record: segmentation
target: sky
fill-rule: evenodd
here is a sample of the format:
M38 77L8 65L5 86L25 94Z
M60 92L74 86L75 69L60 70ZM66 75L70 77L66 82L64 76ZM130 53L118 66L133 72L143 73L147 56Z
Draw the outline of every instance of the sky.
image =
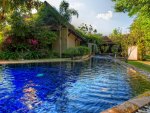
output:
M73 17L71 23L76 27L80 26L83 23L90 25L92 25L96 30L97 28L98 32L103 34L104 35L109 35L111 32L112 34L113 29L118 28L122 29L123 34L124 33L128 33L129 32L129 28L134 19L135 18L129 17L127 13L119 13L114 11L114 3L110 0L65 0L69 2L71 8L73 8L77 10L79 14L79 17ZM46 0L49 3L54 7L57 9L59 9L60 2L63 0ZM40 0L43 1L45 1L44 0Z

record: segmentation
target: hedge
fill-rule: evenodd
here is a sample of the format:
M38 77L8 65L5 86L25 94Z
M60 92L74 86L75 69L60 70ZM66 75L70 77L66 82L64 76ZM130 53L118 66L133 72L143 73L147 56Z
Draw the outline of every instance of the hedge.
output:
M63 56L63 57L67 57L68 59L68 57L71 58L73 57L86 55L90 54L90 49L87 47L81 46L77 46L79 47L70 48L64 51Z

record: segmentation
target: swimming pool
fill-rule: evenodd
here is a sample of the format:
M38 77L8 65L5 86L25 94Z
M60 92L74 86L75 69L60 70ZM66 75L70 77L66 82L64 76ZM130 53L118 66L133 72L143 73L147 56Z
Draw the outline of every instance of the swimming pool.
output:
M131 78L127 71L127 69L123 67L119 64L110 59L104 58L100 58L94 57L87 61L81 62L70 62L48 63L25 64L7 65L1 65L0 68L0 113L13 113L11 112L18 113L98 113L121 103L133 97L134 93L134 89L132 87L131 82Z

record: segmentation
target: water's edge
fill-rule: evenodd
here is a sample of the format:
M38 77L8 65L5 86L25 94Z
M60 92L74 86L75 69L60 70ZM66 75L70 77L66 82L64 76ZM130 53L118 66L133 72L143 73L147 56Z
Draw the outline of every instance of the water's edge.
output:
M141 108L149 104L150 104L150 91L146 92L140 95L125 102L121 104L106 110L100 113L134 113L140 109ZM112 58L114 61L120 64L126 68L130 68L130 70L141 74L147 76L150 81L150 73L143 70L141 70L137 68L122 61L121 60Z

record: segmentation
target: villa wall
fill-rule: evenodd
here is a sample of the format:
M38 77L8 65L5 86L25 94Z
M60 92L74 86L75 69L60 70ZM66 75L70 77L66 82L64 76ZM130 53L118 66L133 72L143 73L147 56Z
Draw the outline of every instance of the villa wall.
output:
M80 41L75 35L71 33L68 37L67 42L67 48L72 48L73 47L80 46Z
M76 46L80 46L81 42L80 44L80 40L76 40Z
M66 28L62 28L61 33L61 46L62 52L67 49L67 41L68 33L68 29ZM60 52L60 37L56 38L58 39L53 43L53 50L56 52Z
M53 43L52 47L53 51L58 52L60 51L60 41L59 36L56 41Z
M75 39L77 38L72 34L71 33L67 39L67 48L71 48L76 46Z
M136 46L132 46L128 48L128 57L129 55L128 60L138 60L138 47Z
M62 32L61 30L62 36L62 40L61 38L62 42L61 45L62 49L62 53L63 52L67 49L67 44L68 32L68 28L62 28Z
M69 32L68 28L62 28L61 33L61 48L63 53L67 48L77 47L75 46L80 46L80 41L77 36L76 36L73 34ZM57 52L60 52L60 39L58 36L57 40L53 43L53 50Z

